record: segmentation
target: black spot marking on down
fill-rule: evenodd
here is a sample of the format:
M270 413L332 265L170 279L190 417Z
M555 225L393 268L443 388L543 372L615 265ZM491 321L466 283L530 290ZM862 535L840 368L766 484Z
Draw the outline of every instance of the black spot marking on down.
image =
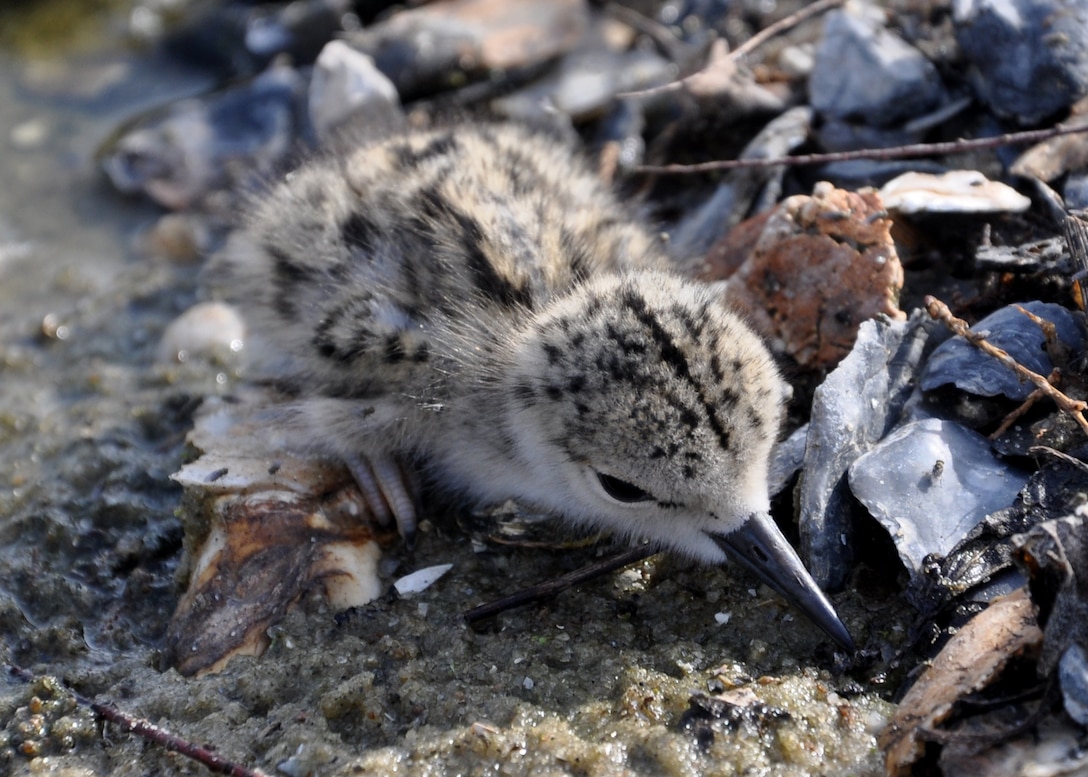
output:
M392 146L391 151L399 169L405 171L412 170L428 160L454 153L458 150L459 145L456 138L452 133L435 137L420 149L413 149L409 143Z
M404 346L399 336L395 334L386 336L383 347L383 359L388 364L395 364L403 361L406 357Z
M631 311L645 328L660 352L662 362L671 368L675 375L689 385L694 391L700 400L709 424L717 437L721 446L725 450L730 449L730 436L721 423L705 395L703 387L692 375L687 360L679 348L643 298L633 288L626 288L622 294L621 301ZM684 415L681 419L686 425L691 416Z
M306 267L284 249L274 244L264 244L264 249L272 259L273 268L272 279L274 289L273 304L276 311L286 320L295 321L298 317L297 305L295 301L299 285L313 282L317 272L312 268Z
M362 347L359 343L345 348L345 344L337 342L332 331L343 319L346 314L346 307L342 305L335 308L326 315L315 328L311 343L322 357L336 362L345 363L352 361L362 352ZM356 333L358 341L364 339L368 333L361 331Z
M373 250L380 236L379 226L365 213L360 210L354 210L343 222L340 227L340 233L345 244L350 248L362 251L368 251Z
M545 342L541 346L545 353L548 363L553 366L557 365L561 357L561 349L556 344Z
M434 188L425 188L419 193L420 211L434 224L444 224L453 227L475 285L485 298L494 300L506 307L532 307L531 293L526 285L514 283L512 279L504 276L498 271L487 255L487 240L482 226L477 219L465 213L448 201Z

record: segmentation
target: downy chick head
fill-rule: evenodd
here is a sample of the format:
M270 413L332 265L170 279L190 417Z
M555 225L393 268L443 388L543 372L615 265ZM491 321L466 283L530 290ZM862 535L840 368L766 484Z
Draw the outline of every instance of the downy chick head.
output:
M518 341L510 387L520 451L527 452L556 509L569 518L634 537L644 537L708 563L724 561L723 550L707 535L728 534L739 528L752 513L768 511L767 470L770 451L778 433L786 389L771 358L756 335L701 287L658 272L607 277L589 284L538 317Z
M779 431L787 388L760 339L704 287L656 272L597 278L537 317L516 342L508 390L512 399L510 427L518 442L517 449L533 472L530 498L577 522L604 528L632 538L642 537L705 563L722 563L728 556L746 565L761 579L801 609L847 650L853 647L849 634L769 515L768 461Z

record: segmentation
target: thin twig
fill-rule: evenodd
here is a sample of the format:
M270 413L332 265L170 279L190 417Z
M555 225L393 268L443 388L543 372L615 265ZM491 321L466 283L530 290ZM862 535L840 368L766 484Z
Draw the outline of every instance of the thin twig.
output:
M1088 473L1088 463L1048 446L1039 445L1030 447L1027 451L1032 454L1045 454L1057 459L1061 460L1079 469L1083 472Z
M1027 317L1041 330L1046 339L1048 348L1053 346L1059 342L1057 335L1057 329L1054 323L1040 317L1030 311L1021 305L1015 303L1014 307L1021 313Z
M619 93L619 98L644 97L682 89L716 68L728 65L733 68L735 62L742 58L774 36L812 17L843 4L846 0L820 0L772 24L754 35L731 52L727 52L728 44L724 39L718 39L712 47L708 61L702 69L690 75L662 84L644 89ZM617 16L622 19L622 15Z
M1024 401L1021 405L1008 414L1003 420L999 427L992 432L987 438L992 441L997 439L1002 435L1040 399L1045 395L1041 389L1036 388ZM1059 370L1055 368L1047 378L1048 382L1055 383L1061 374Z
M174 752L198 762L214 772L235 777L270 777L267 773L259 769L242 766L224 758L206 747L190 742L167 731L145 719L134 717L111 706L94 701L66 686L61 686L80 705L88 708L98 717L140 737L159 745L167 750ZM25 682L32 682L35 676L27 670L12 664L8 664L8 670L11 675Z
M954 316L945 303L932 296L926 296L924 301L927 311L932 318L940 321L951 330L984 352L992 356L1011 369L1020 377L1030 381L1047 396L1055 402L1061 410L1070 414L1077 422L1088 435L1088 422L1082 413L1088 406L1085 402L1071 398L1051 385L1045 377L1021 365L1005 351L991 344L981 335L970 330L967 322Z
M663 50L669 59L675 63L682 57L681 49L682 43L667 26L633 9L614 2L608 2L604 8L605 13L631 27L636 31L649 37Z
M838 6L842 5L845 0L820 0L806 6L761 30L735 49L730 56L736 59L745 56L753 50L771 38L795 26L812 17Z
M713 161L691 164L644 165L632 167L633 172L652 174L687 174L758 167L770 167L779 165L800 166L866 159L886 161L887 160L951 154L1023 143L1034 143L1058 136L1088 132L1088 126L1073 127L1055 127L1046 129L1009 133L987 138L963 139L945 142L913 144L880 149L870 149L767 158L753 158Z
M554 579L521 590L512 594L468 610L464 614L465 622L472 623L490 617L522 605L542 601L578 584L595 578L645 559L659 552L653 546L643 545L604 559Z

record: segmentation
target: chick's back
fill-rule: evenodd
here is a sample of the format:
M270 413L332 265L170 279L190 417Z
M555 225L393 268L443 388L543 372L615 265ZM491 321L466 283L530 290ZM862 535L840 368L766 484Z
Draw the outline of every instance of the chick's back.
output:
M464 351L495 348L549 302L599 273L634 268L660 268L664 263L658 242L564 144L550 137L512 125L465 125L447 129L413 132L360 147L343 157L324 156L300 167L255 202L246 225L233 236L217 261L212 277L242 309L251 331L250 346L258 372L300 392L362 398L400 391L440 399L444 386L455 380Z

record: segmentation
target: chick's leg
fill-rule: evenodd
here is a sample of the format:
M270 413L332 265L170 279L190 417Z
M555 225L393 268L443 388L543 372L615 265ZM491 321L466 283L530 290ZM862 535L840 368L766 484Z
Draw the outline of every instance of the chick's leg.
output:
M419 488L413 467L403 465L394 451L366 444L370 441L401 437L405 408L398 402L381 398L363 401L323 397L311 397L281 405L265 420L283 435L286 445L343 462L349 469L360 489L371 513L380 524L387 526L395 521L398 530L409 546L413 543L417 525Z
M414 543L418 519L415 496L418 492L415 481L406 468L392 456L380 455L368 457L356 456L347 458L345 462L359 486L372 513L381 524L387 526L395 520L398 531L410 548Z

